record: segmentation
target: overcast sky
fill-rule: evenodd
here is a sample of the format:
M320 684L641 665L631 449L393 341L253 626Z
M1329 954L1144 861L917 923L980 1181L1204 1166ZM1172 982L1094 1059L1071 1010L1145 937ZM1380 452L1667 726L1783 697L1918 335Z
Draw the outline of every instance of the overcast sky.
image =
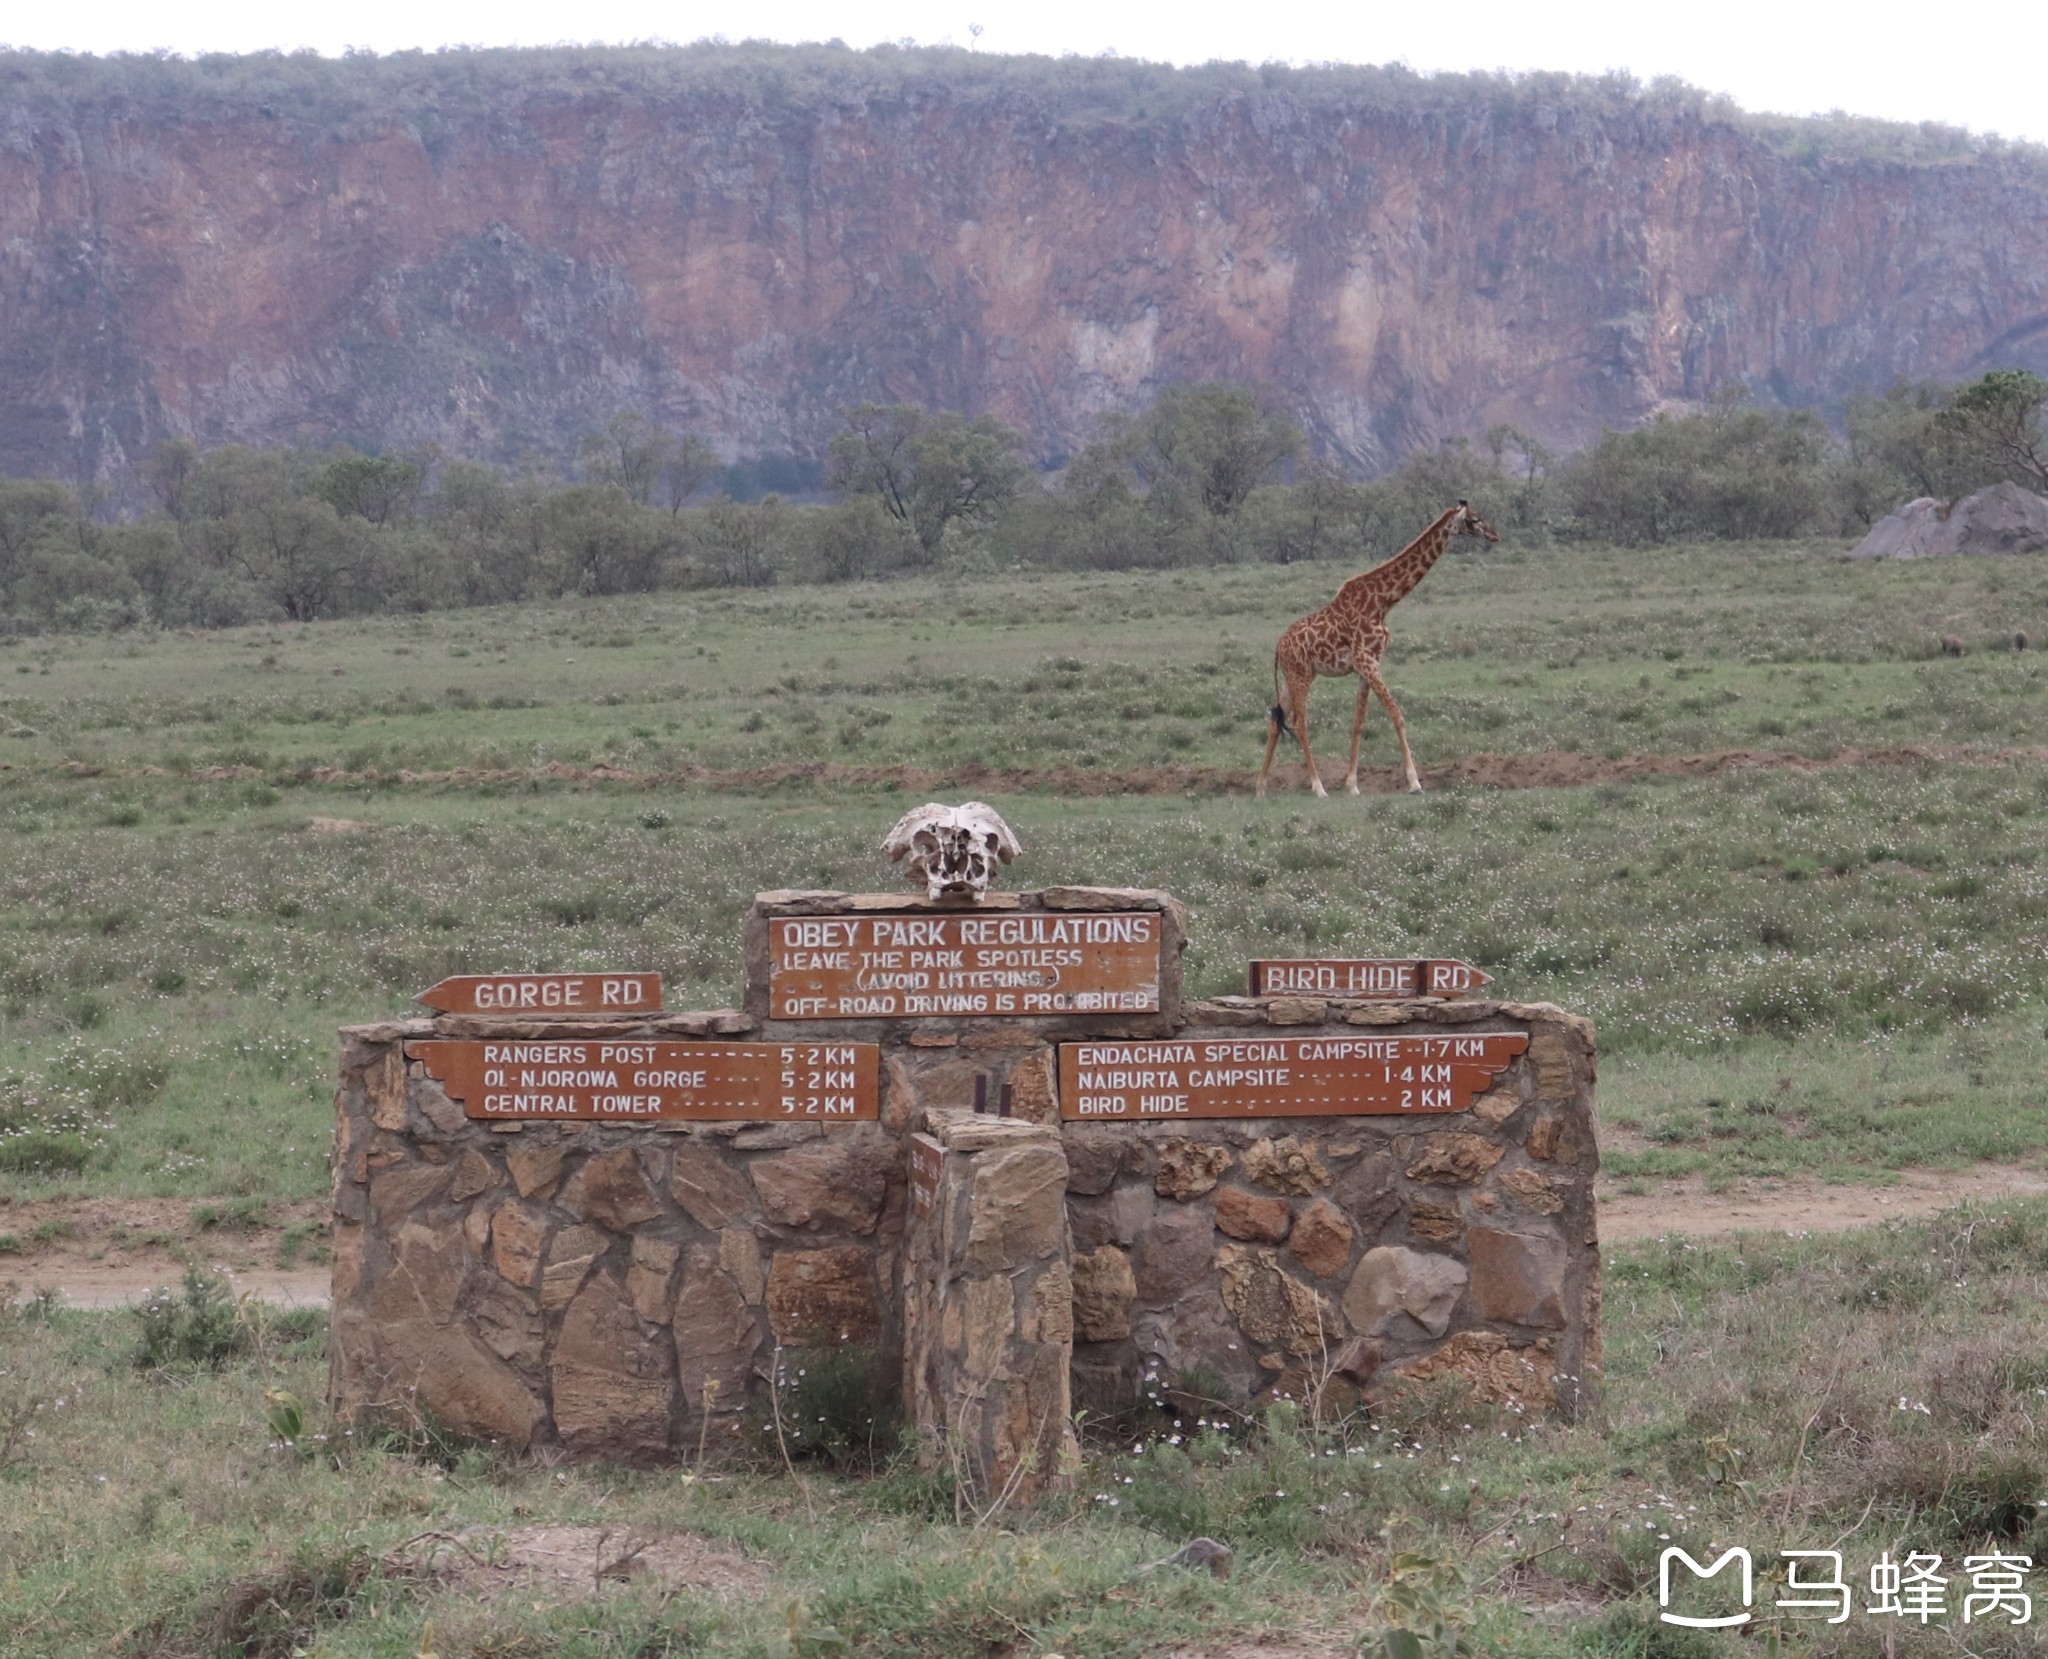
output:
M1416 69L1628 70L1645 79L1670 73L1756 110L1801 114L1834 110L2048 140L2048 4L2041 0L1967 0L1961 9L1878 0L1858 5L1797 0L1662 0L1471 0L1217 6L1065 0L898 0L885 6L865 0L767 0L689 5L630 0L364 0L331 6L281 6L274 0L77 0L57 7L14 0L0 20L0 40L18 46L103 52L120 50L395 49L453 44L526 45L572 40L841 39L854 46L899 39L970 46L994 52L1115 53L1181 63L1220 59L1405 63Z

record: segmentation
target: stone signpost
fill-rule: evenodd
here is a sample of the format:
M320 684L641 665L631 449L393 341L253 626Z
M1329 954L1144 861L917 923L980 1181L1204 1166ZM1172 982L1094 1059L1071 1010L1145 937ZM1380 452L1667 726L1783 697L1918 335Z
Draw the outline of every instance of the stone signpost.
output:
M1126 1415L1149 1379L1199 1378L1243 1404L1285 1395L1343 1409L1410 1382L1452 1374L1480 1398L1571 1413L1596 1398L1599 1358L1592 1028L1555 1007L1481 998L1485 975L1454 962L1266 962L1259 995L1182 1000L1183 910L1166 893L1054 888L971 898L802 892L760 894L745 924L747 980L741 1009L665 1012L655 974L462 975L427 994L437 1014L344 1031L335 1142L333 1403L337 1416L421 1416L517 1447L652 1463L735 1442L779 1355L852 1347L959 1474L964 1501L984 1509L1068 1478L1073 1410ZM976 1101L1002 1098L1013 1117L975 1113Z

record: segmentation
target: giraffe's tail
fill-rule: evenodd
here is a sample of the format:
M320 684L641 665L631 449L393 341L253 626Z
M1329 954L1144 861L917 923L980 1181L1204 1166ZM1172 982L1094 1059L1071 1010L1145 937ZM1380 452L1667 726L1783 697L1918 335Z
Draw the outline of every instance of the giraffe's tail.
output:
M1277 649L1273 661L1273 691L1275 700L1270 709L1270 719L1278 736L1288 735L1289 727L1285 707L1280 698L1280 671Z

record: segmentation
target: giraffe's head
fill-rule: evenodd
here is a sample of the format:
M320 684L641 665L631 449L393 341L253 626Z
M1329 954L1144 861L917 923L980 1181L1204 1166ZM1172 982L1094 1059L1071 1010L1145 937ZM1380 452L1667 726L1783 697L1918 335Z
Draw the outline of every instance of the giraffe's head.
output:
M1451 534L1475 536L1496 544L1500 539L1498 533L1471 508L1469 502L1461 499L1451 527Z

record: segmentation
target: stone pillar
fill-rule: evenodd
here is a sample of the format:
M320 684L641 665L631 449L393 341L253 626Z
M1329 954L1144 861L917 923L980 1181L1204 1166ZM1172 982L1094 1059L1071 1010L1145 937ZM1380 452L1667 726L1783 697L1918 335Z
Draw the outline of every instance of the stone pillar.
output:
M911 1144L913 1209L906 1248L904 1396L929 1463L951 1461L962 1503L981 1514L1071 1481L1079 1462L1069 1403L1073 1320L1072 1263L1065 1202L1068 1168L1057 1127L932 1108Z

